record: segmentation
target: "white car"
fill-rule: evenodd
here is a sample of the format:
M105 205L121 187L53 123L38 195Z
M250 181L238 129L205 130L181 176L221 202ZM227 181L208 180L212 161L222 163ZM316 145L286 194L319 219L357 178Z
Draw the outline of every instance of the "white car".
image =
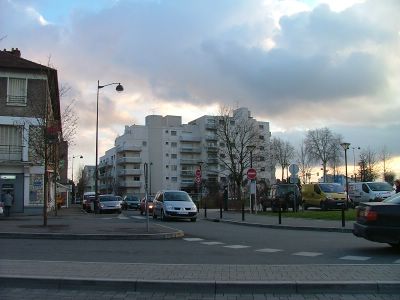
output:
M98 201L97 199L96 207L94 207L95 202L94 200L91 204L91 210L97 213L110 212L114 212L121 213L122 210L121 205L121 197L113 195L108 194L106 195L102 195L98 196Z
M196 206L189 195L185 191L175 190L162 190L157 193L153 201L154 205L153 210L153 218L160 217L161 220L172 219L189 219L193 222L195 222L197 218L198 211Z

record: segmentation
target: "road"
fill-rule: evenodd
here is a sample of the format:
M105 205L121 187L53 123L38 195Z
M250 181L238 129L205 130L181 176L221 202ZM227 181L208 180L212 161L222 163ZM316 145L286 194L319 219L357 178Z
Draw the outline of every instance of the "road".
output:
M183 230L185 234L184 239L158 240L119 240L115 241L99 240L76 241L72 240L22 240L16 239L2 240L2 259L15 259L63 261L154 263L191 264L191 263L224 264L396 264L400 263L400 253L385 244L374 243L357 238L348 233L284 230L242 226L199 220L195 223L184 221L173 221L163 222L156 220L158 223ZM135 210L124 211L124 221L128 224L133 221L142 221L145 229L145 218ZM99 221L103 218L115 218L119 216L115 215L99 216Z

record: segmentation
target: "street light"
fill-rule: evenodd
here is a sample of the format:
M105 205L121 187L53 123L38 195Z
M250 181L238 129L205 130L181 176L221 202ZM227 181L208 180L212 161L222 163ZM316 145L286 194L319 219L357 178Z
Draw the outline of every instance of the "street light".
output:
M253 189L254 179L251 179L250 182L250 209L252 214L254 211L254 195L252 189ZM252 155L254 150L255 150L256 146L254 145L248 145L247 148L250 153L250 168L253 168L253 159Z
M346 187L346 204L348 204L348 183L347 166L347 150L349 149L350 143L343 142L343 143L339 144L343 147L345 154L345 165Z
M103 85L100 85L98 79L97 91L96 112L96 143L95 164L95 196L94 209L96 209L97 202L98 198L98 122L99 112L98 108L99 98L99 90L107 86L114 85L118 85L116 86L116 90L117 92L121 92L124 90L122 85L119 83L111 83Z
M353 167L354 181L357 182L357 176L355 168L355 149L361 150L360 149L360 147L352 147L353 153Z
M84 157L81 155L76 155L74 156L73 154L72 159L72 175L71 173L72 181L72 195L73 201L71 201L75 204L76 197L75 194L76 194L75 191L75 186L73 177L74 175L73 167L74 163L74 158L79 157L81 159Z

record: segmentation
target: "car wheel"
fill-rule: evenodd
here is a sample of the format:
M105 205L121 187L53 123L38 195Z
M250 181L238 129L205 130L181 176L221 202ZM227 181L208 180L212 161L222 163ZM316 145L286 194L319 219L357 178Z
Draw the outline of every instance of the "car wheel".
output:
M321 210L326 211L327 210L325 202L321 202L320 205Z
M191 218L190 221L192 222L196 222L197 218Z

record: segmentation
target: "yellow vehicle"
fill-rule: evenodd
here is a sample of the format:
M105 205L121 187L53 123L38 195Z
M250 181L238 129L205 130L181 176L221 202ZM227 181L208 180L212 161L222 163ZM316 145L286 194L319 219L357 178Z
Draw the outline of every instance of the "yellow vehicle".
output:
M303 206L305 210L309 207L319 207L323 210L339 208L342 208L343 204L347 208L347 196L343 188L340 184L336 183L315 183L311 184L306 184L302 186L302 194Z

